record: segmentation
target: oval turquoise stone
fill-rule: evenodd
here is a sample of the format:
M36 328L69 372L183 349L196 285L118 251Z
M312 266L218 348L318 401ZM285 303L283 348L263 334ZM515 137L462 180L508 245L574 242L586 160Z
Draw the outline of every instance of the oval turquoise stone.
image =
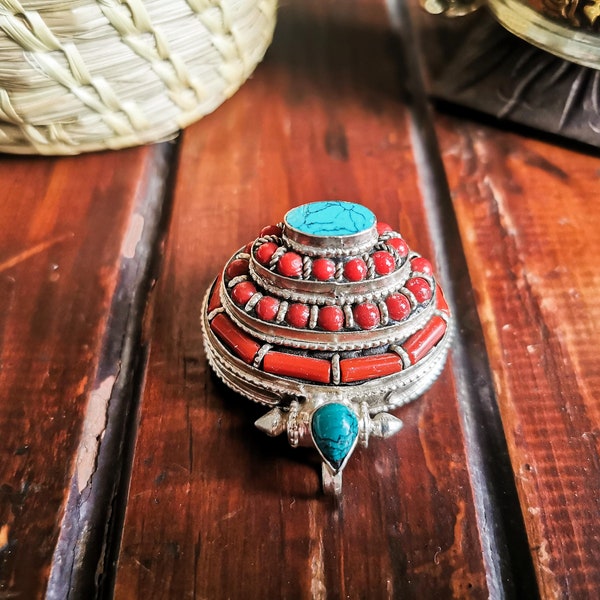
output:
M358 419L355 413L344 405L336 403L330 403L317 408L312 417L312 434L314 442L325 460L335 469L339 469L346 457L353 450L358 434Z
M287 225L305 234L319 236L344 236L357 234L371 229L376 224L376 218L373 212L361 205L354 203L336 200L328 200L302 205L291 210L286 214L285 221Z

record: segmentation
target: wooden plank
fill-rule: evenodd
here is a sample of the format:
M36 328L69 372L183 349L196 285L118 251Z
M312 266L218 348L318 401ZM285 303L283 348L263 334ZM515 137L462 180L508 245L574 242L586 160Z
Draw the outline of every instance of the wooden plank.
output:
M595 344L599 331L600 309L597 300L600 289L597 264L600 222L598 177L600 158L527 137L455 119L440 117L437 122L439 135L489 355L499 405L540 590L542 598L595 598L600 582L600 524L598 518L600 471L598 434L600 422L597 399L600 392L600 370Z
M149 336L152 342L116 579L115 597L282 598L313 597L385 598L489 597L457 405L455 385L450 367L423 399L397 412L406 424L398 437L357 450L345 471L344 498L339 506L321 495L315 453L290 449L284 439L268 439L251 425L265 410L241 399L212 378L203 353L199 320L201 299L211 280L233 251L257 235L262 226L278 221L292 205L333 197L366 203L383 220L400 229L414 249L433 257L410 139L398 53L383 2L335 1L300 0L283 4L273 49L250 82L216 113L188 129L183 136L174 191L174 206L162 275L158 283Z
M87 551L87 543L97 523L87 520L85 535L74 535L92 492L92 483L98 468L99 446L106 429L109 398L128 367L118 362L124 353L115 350L112 364L106 360L116 337L121 345L126 332L123 321L108 334L107 322L116 323L111 311L115 295L125 298L124 304L131 308L135 285L124 288L123 269L127 262L140 262L138 242L145 237L144 204L159 149L148 148L62 159L18 159L4 156L0 161L0 226L0 413L0 597L39 598L45 593L52 568L56 586L67 586L82 565L95 570L96 564L73 565ZM57 551L57 541L67 536L78 540L77 550L66 556Z

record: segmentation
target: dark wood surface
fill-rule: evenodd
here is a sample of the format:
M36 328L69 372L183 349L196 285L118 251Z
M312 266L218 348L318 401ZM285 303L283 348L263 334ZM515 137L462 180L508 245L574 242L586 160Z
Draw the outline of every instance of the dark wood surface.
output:
M600 365L593 343L599 331L600 308L597 301L599 275L597 256L600 251L599 158L583 155L528 138L453 119L438 119L438 132L466 252L470 274L477 297L495 389L542 597L591 597L600 584L600 520L600 466L598 441Z
M73 562L68 553L60 563L51 560L59 542L72 550L71 535L76 535L71 510L83 513L97 467L99 438L105 430L108 404L118 384L123 332L110 330L115 321L122 323L126 313L112 314L117 295L121 297L120 309L127 310L136 291L136 278L121 279L128 263L146 261L135 252L148 223L155 218L146 203L159 147L69 159L17 159L5 156L0 162L0 211L2 226L0 247L0 597L41 597L53 572L55 584L62 587L63 568L70 569Z
M291 0L281 5L275 40L263 64L234 97L171 144L64 159L0 157L0 598L536 598L595 598L599 585L599 370L594 343L599 314L598 157L461 117L429 112L420 81L416 38L402 6L380 0ZM397 411L405 426L396 437L357 450L344 472L344 495L340 502L321 494L316 454L264 436L252 424L265 410L239 398L216 381L206 365L199 322L201 297L225 260L267 224L277 222L291 206L328 197L361 202L404 234L411 247L432 258L458 317L453 355L441 378L421 399Z
M364 202L383 220L401 228L410 244L429 256L433 253L412 152L407 111L401 100L404 91L383 5L371 2L369 20L363 23L361 2L346 2L342 15L337 4L317 1L283 5L273 51L250 83L227 105L183 134L163 271L156 292L146 384L116 582L116 597L283 598L312 597L412 597L488 596L451 368L423 399L399 412L406 423L401 435L358 452L345 470L344 501L338 506L320 494L318 460L310 453L287 448L287 440L266 438L252 423L265 409L252 406L217 383L204 360L198 323L201 297L220 266L239 247L256 236L263 225L278 222L290 207L308 201L332 197Z

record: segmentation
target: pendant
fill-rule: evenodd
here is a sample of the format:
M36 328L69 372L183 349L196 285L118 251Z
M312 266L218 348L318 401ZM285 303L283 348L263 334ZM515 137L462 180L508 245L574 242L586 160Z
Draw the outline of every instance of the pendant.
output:
M410 250L404 239L363 205L335 200L310 203L289 210L281 224L266 226L255 240L234 253L207 292L202 309L202 323L205 348L209 364L224 383L242 396L270 407L269 411L255 422L256 426L271 437L286 433L291 446L314 446L321 458L323 486L325 493L341 494L343 470L357 444L367 447L370 437L386 438L400 431L403 422L389 412L420 396L433 382L443 369L451 338L451 316L444 295L433 274L431 262Z

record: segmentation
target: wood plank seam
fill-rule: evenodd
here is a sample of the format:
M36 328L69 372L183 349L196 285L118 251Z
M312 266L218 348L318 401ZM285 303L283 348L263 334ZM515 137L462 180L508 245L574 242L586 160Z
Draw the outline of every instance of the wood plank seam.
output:
M433 125L433 120L423 83L422 68L418 54L410 50L418 47L407 4L399 0L387 0L388 9L399 38L403 53L401 59L409 73L408 84L411 90L409 106L412 141L421 183L423 199L426 209L440 275L449 303L454 309L458 324L455 333L452 364L458 387L459 404L478 523L486 566L487 580L491 598L537 598L538 594L534 571L502 426L495 396L480 323L478 319L451 197Z
M118 512L123 479L128 477L129 458L126 451L132 441L127 438L135 433L135 414L137 410L136 386L139 381L139 369L144 367L144 342L142 338L142 324L150 291L153 284L161 241L168 217L168 203L165 199L173 145L165 143L154 147L137 190L136 206L122 244L119 278L110 309L93 388L84 419L82 435L76 457L57 544L54 551L46 595L47 599L84 598L97 597L106 562L112 558L110 536L115 534L112 524Z

